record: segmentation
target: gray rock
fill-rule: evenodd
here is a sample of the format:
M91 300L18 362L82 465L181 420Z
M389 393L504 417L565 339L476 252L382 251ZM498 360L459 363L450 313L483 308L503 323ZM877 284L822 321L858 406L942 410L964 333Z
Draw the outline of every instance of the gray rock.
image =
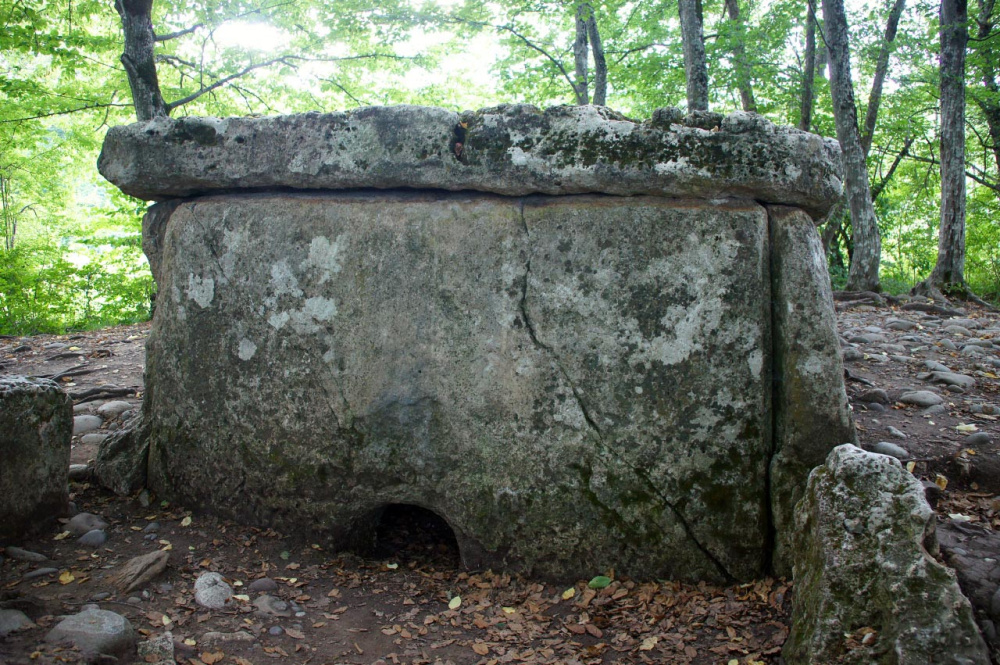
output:
M884 338L873 334L865 334L861 335L856 335L849 338L849 342L855 344L872 344L878 341L884 341Z
M982 348L978 346L972 345L966 345L961 348L961 355L968 357L981 357L988 353Z
M65 526L65 530L76 536L81 536L93 530L101 530L105 529L110 525L105 520L98 516L90 513L82 512L72 517Z
M138 643L137 654L140 661L147 663L160 663L164 665L173 665L175 662L174 640L172 632L166 631L160 635L148 639Z
M908 460L911 456L909 452L904 448L894 443L882 441L873 445L871 449L872 452L890 456L902 460Z
M942 414L947 412L947 408L942 404L937 404L926 408L921 411L921 415L925 415L930 416Z
M149 444L149 430L145 420L140 412L125 422L121 428L113 432L100 446L94 466L94 476L101 485L121 496L128 496L146 485Z
M810 219L799 210L769 206L772 253L772 290L774 321L773 337L775 374L782 377L774 393L775 452L770 464L772 518L777 536L773 564L776 574L785 575L791 572L792 542L794 531L794 507L804 491L809 472L822 462L835 446L856 440L856 433L850 414L843 378L843 366L837 352L835 316L830 285L820 238Z
M104 421L98 416L88 414L78 415L73 417L73 436L83 435L100 429Z
M22 578L22 580L27 581L41 577L51 576L59 572L58 568L49 567L43 567L26 573Z
M219 573L207 572L201 574L196 580L194 586L196 602L203 607L210 609L220 609L226 606L233 594L230 586Z
M210 197L179 204L166 225L155 325L147 347L148 484L158 495L257 523L268 521L335 540L363 538L384 506L403 496L438 513L453 526L466 565L522 565L542 575L584 574L599 562L645 576L746 580L762 573L768 544L767 472L772 446L768 221L766 209L746 201L705 204L651 198L539 197L524 201L477 196L394 192ZM801 362L788 365L808 383L787 396L789 410L801 398L802 427L816 408L816 438L789 434L818 447L834 445L843 430L829 425L847 419L840 363L832 357L812 371L804 365L836 351L831 304L814 301L815 287L782 303L811 321L827 321L828 329L808 332ZM283 425L295 413L294 437ZM448 265L447 275L436 275L434 265ZM815 285L824 272L802 278ZM224 250L213 237L231 240ZM648 488L637 502L635 487Z
M897 354L892 356L894 358L899 357L899 354L905 354L907 351L906 347L898 344L887 343L880 346L884 351L889 352L892 354ZM903 356L904 361L909 359Z
M92 468L86 464L73 464L69 466L68 475L69 480L79 482L85 481L89 480L92 474Z
M886 428L888 433L892 436L900 439L904 439L908 438L906 434L893 426L889 426Z
M106 600L112 596L112 592L108 592L100 592L93 594L90 598L91 601L100 602Z
M975 433L968 435L964 440L963 444L967 446L988 445L992 442L992 438L988 432L975 432Z
M263 594L254 601L254 605L257 609L258 614L267 616L288 617L293 616L293 610L288 603L274 596Z
M818 219L841 193L840 149L836 142L790 128L776 127L757 114L733 113L709 129L662 121L660 112L645 123L635 123L601 106L560 106L541 111L528 105L508 105L458 115L444 109L411 106L369 107L347 112L258 118L163 118L108 130L98 165L102 175L130 195L152 201L221 190L254 189L290 189L323 190L400 188L479 191L508 195L597 193L716 199L736 197L801 207ZM456 154L456 140L463 144L460 156Z
M206 645L218 645L230 643L245 643L254 642L256 638L246 631L222 632L211 631L203 634L199 640L199 644Z
M886 391L878 388L874 388L863 392L857 396L857 400L866 403L876 403L886 405L890 404L891 401Z
M843 361L848 362L860 360L864 358L864 354L858 350L853 348L849 348L843 350Z
M926 360L924 363L925 367L932 371L943 372L951 372L952 370L946 366L942 364L932 360Z
M35 625L28 616L19 610L13 609L0 609L0 639L16 631L32 627Z
M143 532L148 533L154 533L158 532L160 528L160 524L155 521L149 523L143 528Z
M899 461L846 445L833 450L825 464L811 473L808 488L796 514L797 531L792 629L781 653L789 665L880 662L883 654L891 654L891 663L989 664L988 650L976 626L971 605L959 588L954 571L935 561L934 513L925 500L920 482L903 469ZM863 626L877 630L871 644L847 641ZM861 522L855 530L845 528L844 515Z
M47 561L49 559L44 555L14 546L7 546L5 549L6 554L13 559L26 562L39 563Z
M104 545L107 541L107 535L105 531L100 529L95 529L90 531L89 531L79 538L77 540L77 544L88 547L92 547L95 548Z
M100 406L97 411L98 415L107 420L116 418L126 411L130 410L133 406L129 403L124 401L109 401Z
M974 336L972 332L966 328L958 325L951 324L944 327L943 332L955 335L955 334L964 336L969 337Z
M943 403L944 399L935 393L927 391L915 391L905 393L899 397L897 401L905 404L909 404L924 407L928 407L938 405Z
M65 510L68 500L68 478L72 425L72 406L70 398L53 381L3 375L0 379L0 489L0 539L15 539L45 527Z
M125 659L135 652L137 636L131 624L125 617L107 610L87 610L64 619L48 632L44 641L54 644L71 644L90 657L102 655Z
M279 589L277 582L272 579L266 577L255 580L248 585L248 589L250 592L263 593L267 592L268 593L273 592Z
M268 629L268 633L273 636L280 636L285 632L281 626L272 626Z
M948 320L948 324L952 325L970 330L977 330L982 328L982 324L978 321L974 319L962 318L953 318Z
M80 440L84 445L99 445L109 436L109 432L93 432L83 435Z
M901 331L910 331L919 328L918 324L912 321L901 319L889 319L886 324L886 327L892 330Z
M948 339L940 340L940 345L944 348L950 351L958 351L958 347L955 343Z

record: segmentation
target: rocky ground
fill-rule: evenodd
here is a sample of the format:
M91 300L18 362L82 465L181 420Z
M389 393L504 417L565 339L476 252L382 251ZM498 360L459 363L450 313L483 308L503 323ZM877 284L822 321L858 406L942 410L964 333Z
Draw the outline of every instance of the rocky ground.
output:
M147 493L120 499L90 484L83 466L75 468L71 491L79 515L63 519L34 539L0 552L0 635L0 662L74 662L84 655L45 639L66 615L76 615L91 631L129 642L128 629L113 617L126 617L141 644L140 662L176 661L195 665L279 663L775 663L788 630L790 583L771 579L725 588L616 578L612 571L593 571L606 577L562 587L490 571L462 571L457 564L457 550L448 528L431 514L404 510L387 513L380 524L379 550L365 557L325 551L318 542L216 520L161 501ZM840 297L837 304L851 399L862 445L900 458L924 481L940 515L941 557L956 568L989 638L1000 615L1000 537L1000 368L1000 316L974 307L948 312L928 302ZM0 373L45 376L59 380L74 397L78 419L71 462L85 466L108 431L116 428L141 401L143 350L148 324L77 335L0 339Z

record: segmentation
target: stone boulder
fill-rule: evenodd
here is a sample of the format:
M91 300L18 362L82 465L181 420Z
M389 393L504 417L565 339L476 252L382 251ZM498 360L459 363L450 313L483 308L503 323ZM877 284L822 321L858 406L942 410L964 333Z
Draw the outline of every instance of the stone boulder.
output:
M46 634L45 641L52 644L68 645L78 648L90 662L101 662L108 656L119 662L130 662L136 650L137 634L128 619L114 612L98 609L89 609L64 618Z
M782 652L789 665L820 663L933 663L937 665L988 665L988 650L976 625L970 603L961 592L954 572L936 561L935 515L926 501L921 484L892 457L870 453L849 444L837 447L810 475L807 490L796 511L796 526L792 630Z
M112 433L100 443L94 467L93 474L99 484L119 495L128 495L145 487L147 479L148 449L149 428L141 414L136 414L124 423L122 427Z
M506 105L460 115L443 109L411 106L369 107L346 112L257 118L163 118L109 130L98 164L101 174L130 195L155 201L223 191L277 189L340 190L364 187L480 191L506 195L595 193L713 199L735 197L797 206L820 218L841 194L840 151L837 142L787 127L776 127L759 115L738 112L726 117L702 112L685 118L675 109L660 109L648 122L638 123L600 106L555 107L542 111L529 105Z
M68 505L68 475L73 419L71 399L57 384L49 380L10 376L0 377L0 493L0 539L13 539L40 528L65 513Z

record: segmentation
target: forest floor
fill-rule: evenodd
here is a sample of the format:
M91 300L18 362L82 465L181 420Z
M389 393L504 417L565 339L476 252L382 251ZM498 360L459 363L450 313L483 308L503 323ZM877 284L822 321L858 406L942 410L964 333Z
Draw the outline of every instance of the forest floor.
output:
M57 525L21 545L49 559L39 563L22 562L0 553L0 602L24 611L35 624L0 641L0 663L76 662L78 652L44 643L43 637L59 618L92 603L127 617L144 639L171 632L177 661L191 665L285 663L347 664L644 663L776 663L788 632L791 586L786 580L767 579L728 587L615 579L604 589L590 589L584 579L569 588L497 572L461 570L453 537L432 514L389 510L380 525L378 554L367 558L326 551L316 542L201 515L143 494L122 499L88 482L74 481L69 489L77 508L106 519L108 541L98 548L81 547ZM863 301L837 302L839 331L845 342L848 389L862 445L890 442L907 451L915 475L944 488L937 505L940 516L1000 530L1000 419L1000 369L991 364L997 349L968 350L969 341L992 338L1000 344L1000 317L970 306L958 318L965 332L952 327L950 316L891 305L872 306ZM0 339L0 374L46 375L60 381L76 399L76 413L94 413L102 403L121 399L137 407L141 400L144 345L150 326L143 324L72 335ZM155 580L129 595L116 590L109 575L130 559L156 550L169 550L169 566ZM222 610L207 610L194 603L193 581L205 571L218 571L234 586L235 599ZM932 383L925 362L933 361L974 380L974 385L958 389ZM945 399L937 414L897 401L909 390L931 390ZM84 465L95 458L98 437L74 436L71 462ZM274 600L267 611L254 606L266 586ZM121 418L106 420L104 430L119 427ZM33 577L32 572L44 568L51 572Z

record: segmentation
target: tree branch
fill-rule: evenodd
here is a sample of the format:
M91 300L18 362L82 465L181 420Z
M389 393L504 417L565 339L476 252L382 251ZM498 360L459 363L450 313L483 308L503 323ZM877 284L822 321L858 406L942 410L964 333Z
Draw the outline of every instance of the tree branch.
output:
M199 23L189 27L173 32L160 35L154 33L154 40L157 42L163 42L175 39L192 33L204 27L204 23Z
M132 106L131 104L110 102L112 103L94 103L71 109L49 112L36 115L4 120L0 120L0 124L16 123L74 113L98 109L117 108L128 108Z

